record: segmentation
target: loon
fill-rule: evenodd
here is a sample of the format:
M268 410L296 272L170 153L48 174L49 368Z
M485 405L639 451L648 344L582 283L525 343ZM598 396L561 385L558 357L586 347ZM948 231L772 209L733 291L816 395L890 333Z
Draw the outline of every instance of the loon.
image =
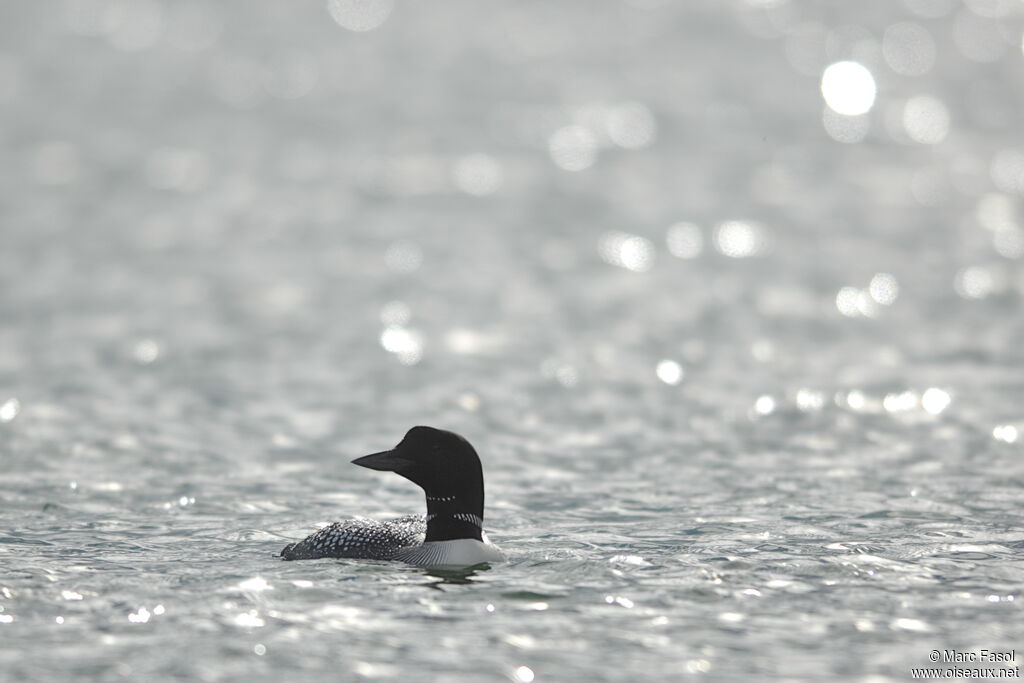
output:
M481 464L477 453L467 440L453 432L417 425L409 430L400 443L390 450L364 456L353 460L354 464L380 471L393 471L423 488L426 496L427 515L410 515L387 521L355 519L334 523L319 530L301 541L287 545L280 553L284 560L326 558L351 558L400 561L423 567L466 567L484 563L505 561L502 552L488 540L483 530L484 487Z

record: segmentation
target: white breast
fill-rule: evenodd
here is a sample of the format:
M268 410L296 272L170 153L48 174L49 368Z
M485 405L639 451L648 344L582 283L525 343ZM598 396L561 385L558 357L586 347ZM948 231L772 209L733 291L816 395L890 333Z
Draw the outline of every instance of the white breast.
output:
M396 555L396 559L418 566L431 567L467 567L483 563L504 562L505 558L502 552L493 544L472 539L458 539L454 540L428 542L416 547L404 550Z

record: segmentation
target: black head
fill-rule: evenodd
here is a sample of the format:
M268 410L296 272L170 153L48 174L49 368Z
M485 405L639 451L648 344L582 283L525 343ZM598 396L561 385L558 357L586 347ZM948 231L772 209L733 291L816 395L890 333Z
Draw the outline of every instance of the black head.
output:
M475 450L464 438L452 432L423 426L416 426L409 430L400 443L391 450L360 457L351 462L375 470L395 472L423 488L427 497L428 518L438 517L438 525L428 521L428 540L437 539L442 519L458 513L474 515L483 520L484 488L481 463ZM458 537L466 537L460 531ZM432 525L436 530L431 533Z

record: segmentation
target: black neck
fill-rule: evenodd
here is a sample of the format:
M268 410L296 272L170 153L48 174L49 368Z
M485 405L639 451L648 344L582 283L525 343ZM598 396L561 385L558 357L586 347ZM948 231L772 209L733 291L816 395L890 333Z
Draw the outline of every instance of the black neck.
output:
M435 495L427 494L427 515L426 542L465 539L481 540L483 513L482 501L478 504L474 504L453 495Z

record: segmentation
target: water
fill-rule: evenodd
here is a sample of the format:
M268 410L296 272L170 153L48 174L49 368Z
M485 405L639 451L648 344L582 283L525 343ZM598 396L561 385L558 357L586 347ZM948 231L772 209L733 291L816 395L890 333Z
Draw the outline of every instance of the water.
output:
M968 652L1018 650L1022 643L1023 324L1022 4L1013 2L797 3L793 2L413 3L94 2L10 3L1 10L0 321L0 678L7 680L679 680L908 680L935 649ZM423 511L421 493L402 479L348 465L351 458L391 446L415 423L463 432L481 451L487 480L487 529L511 561L467 576L354 560L282 563L274 554L322 521Z

